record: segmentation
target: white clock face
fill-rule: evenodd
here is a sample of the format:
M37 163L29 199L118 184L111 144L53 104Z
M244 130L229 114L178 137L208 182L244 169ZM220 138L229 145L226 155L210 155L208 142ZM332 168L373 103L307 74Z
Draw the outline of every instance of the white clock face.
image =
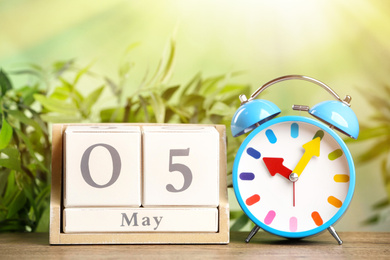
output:
M233 175L234 187L238 201L245 212L254 222L269 231L286 236L290 234L302 232L303 236L312 235L311 231L316 229L332 219L340 210L344 211L348 205L351 197L350 186L351 168L348 160L350 156L348 150L344 147L328 132L329 128L320 124L311 124L309 120L300 121L294 120L282 121L275 124L270 123L259 132L248 142L244 142L236 158ZM299 176L296 182L291 181L289 177L291 173L295 173Z

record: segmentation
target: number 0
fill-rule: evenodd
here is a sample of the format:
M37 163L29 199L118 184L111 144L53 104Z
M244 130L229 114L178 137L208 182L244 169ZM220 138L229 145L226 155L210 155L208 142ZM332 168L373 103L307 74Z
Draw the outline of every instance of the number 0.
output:
M113 147L107 144L100 143L91 146L85 150L82 157L80 166L83 179L91 186L97 188L103 188L108 187L115 183L118 178L120 174L121 168L121 161L120 156L117 150ZM103 185L98 184L92 179L91 174L89 168L89 158L92 151L96 146L101 146L107 149L109 152L111 156L113 165L113 169L112 176L109 182Z
M183 175L184 181L183 185L180 189L176 189L172 184L167 184L166 189L170 192L180 192L184 191L189 188L192 182L192 173L190 169L190 168L183 164L177 163L172 163L172 160L174 156L189 156L190 147L186 149L172 149L170 150L169 163L169 172L172 172L177 171L179 172Z

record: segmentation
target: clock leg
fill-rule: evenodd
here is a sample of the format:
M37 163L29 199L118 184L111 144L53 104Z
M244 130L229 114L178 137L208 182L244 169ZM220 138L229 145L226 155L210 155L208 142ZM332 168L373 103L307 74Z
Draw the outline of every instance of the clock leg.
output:
M330 226L328 229L328 230L332 236L336 239L339 245L342 245L343 242L338 235L333 226Z
M255 226L251 231L248 236L245 240L246 243L249 243L250 241L257 232L259 231L260 227L256 225Z

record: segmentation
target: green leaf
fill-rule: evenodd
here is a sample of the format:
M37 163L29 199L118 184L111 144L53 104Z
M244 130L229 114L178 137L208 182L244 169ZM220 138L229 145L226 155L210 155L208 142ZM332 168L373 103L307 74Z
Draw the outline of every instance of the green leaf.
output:
M234 113L235 108L233 108L229 106L222 102L218 102L220 101L217 102L216 101L208 112L208 115L216 115L223 116L232 115L232 113Z
M131 52L134 49L140 45L139 41L134 43L130 44L126 49L122 57L120 64L118 73L121 78L126 78L128 75L130 70L132 66L134 65L129 62L128 61L128 57Z
M202 96L197 94L192 94L184 96L180 100L180 106L186 107L197 106L202 106L205 100L206 99Z
M104 79L106 83L110 88L114 95L115 96L119 96L121 94L122 88L119 87L114 81L107 77L104 78Z
M12 89L12 85L11 82L8 77L6 73L1 69L0 70L0 97L3 97L8 90Z
M69 92L73 92L75 87L75 86L62 77L58 77L58 80L63 84L61 85L65 90L66 88Z
M172 74L174 61L175 59L175 53L176 45L174 39L171 39L169 56L162 76L160 81L161 81L162 84L166 83L168 81Z
M66 103L57 99L52 99L48 98L43 95L39 94L35 94L34 97L43 106L50 111L55 112L62 114L69 115L73 115L77 113L78 111L76 107L72 104Z
M379 113L375 115L369 117L372 121L376 121L378 123L388 125L390 124L390 111L389 109L388 113Z
M167 108L167 114L168 112L168 111L172 111L173 115L166 116L166 122L171 122L167 119L170 118L174 115L178 115L183 123L188 123L191 116L191 114L187 111L181 108L180 108L173 106L168 105Z
M38 223L34 232L47 232L49 231L50 215L50 206L46 207L39 219Z
M390 145L389 147L390 141L390 136L385 140L380 140L376 143L367 151L358 157L357 160L360 162L366 162L370 160L374 159L381 155L390 151Z
M37 84L33 86L26 86L21 88L16 91L21 94L22 98L22 101L24 106L29 106L35 101L33 95L38 92L38 89L39 85Z
M38 159L36 154L35 153L34 145L32 144L30 140L23 132L18 129L15 128L15 131L17 134L23 141L26 146L29 153L31 157L35 159L35 163L39 165L43 171L44 170L47 174L49 171L43 163Z
M26 125L31 126L37 131L41 133L42 133L42 130L39 124L34 119L30 118L27 117L22 111L18 110L8 110L7 112L9 116L10 116L17 120Z
M54 91L50 96L51 99L64 100L68 99L70 95L70 90L68 86L59 86L61 87L56 87Z
M239 103L239 95L243 94L248 95L249 95L250 87L249 85L225 85L219 92L219 100L225 103L226 104L231 104L234 102Z
M8 206L8 209L7 218L14 218L18 211L23 208L26 202L26 197L23 191L21 190L19 190L17 194Z
M68 98L75 106L76 109L79 109L84 100L84 98L81 94L75 87L75 85L70 83L64 79L60 77L59 79L62 83L63 84L62 87L64 90L64 91L68 90L69 91ZM51 99L55 99L54 97L52 98L51 96L49 98ZM62 103L67 103L65 102L64 102Z
M243 212L242 210L231 210L230 213L230 218L231 220L235 220L242 216Z
M42 72L44 71L39 71L35 69L23 69L21 70L13 71L12 74L17 75L22 75L27 74L32 75L38 77L42 77Z
M388 166L388 165L390 166L389 160L390 160L389 156L383 160L381 164L381 167L382 179L384 183L386 192L387 192L388 199L390 202L390 172Z
M150 119L148 111L148 104L147 100L143 97L144 96L138 95L138 97L140 101L140 110L142 109L143 114L144 112L144 122L148 123L149 121L150 123Z
M66 61L62 61L56 62L53 64L54 72L58 76L60 75L71 68L73 65L75 61L73 58L72 60Z
M40 73L43 73L45 70L42 68L43 67L37 64L31 63L26 64L28 65L28 67Z
M2 221L0 221L0 232L22 232L26 231L26 227L25 229L26 223L23 223L25 222L18 219L6 219Z
M0 204L1 206L1 201L3 197L4 192L7 185L7 181L10 171L7 169L3 169L5 168L1 169L0 170Z
M56 113L46 113L48 114L43 114L41 115L41 119L47 122L54 123L74 123L81 122L82 120L82 118L78 115L64 115Z
M197 73L186 85L182 85L181 88L181 95L188 96L186 95L193 94L199 94L193 90L197 88L193 86L196 86L200 84L201 84L201 73Z
M219 92L219 94L224 95L234 95L245 92L251 86L247 85L231 84L226 84Z
M213 77L206 78L202 83L202 85L200 91L203 94L201 95L207 96L216 93L216 92L218 88L218 83L223 80L226 79L226 75L224 74L225 75L221 75Z
M30 191L30 187L25 187L23 190L25 197L28 199L29 203L31 206L33 210L33 216L37 217L39 214L33 194L31 190Z
M163 91L162 96L161 94L162 99L169 101L172 96L180 87L180 85L176 85L176 86L169 87Z
M119 72L118 73L121 78L123 78L127 77L132 66L133 65L129 62L125 62L123 63L122 63L119 69Z
M20 173L21 169L21 163L19 157L10 157L6 159L2 158L0 160L0 166L3 167L13 170L19 171Z
M40 114L39 114L34 110L30 108L28 108L28 110L32 115L33 120L34 120L45 135L47 136L49 135L48 131L48 127L46 122L44 122Z
M160 96L155 93L151 93L151 104L156 118L156 122L159 123L164 123L165 121L165 112L166 108L164 102Z
M384 198L386 199L381 200L378 202L376 202L373 206L372 204L372 209L374 210L378 210L388 207L390 205L390 201L389 198Z
M375 94L379 92L371 92L363 90L360 90L360 92L364 95L365 99L369 102L371 106L375 108L379 111L387 110L388 112L390 109L390 103L388 102L390 97L390 95L388 96L382 96ZM383 86L381 90L390 89L390 87L388 86Z
M233 187L233 185L232 174L228 174L230 175L227 175L227 187ZM230 163L232 164L234 163ZM234 165L230 165L232 166Z
M50 195L51 189L50 185L48 185L44 187L36 197L36 203L37 207L41 208L42 207L47 206L45 205L46 203L48 204L50 200Z
M166 57L167 55L165 50L165 52L160 60L156 70L154 74L147 84L148 85L156 84L157 85L166 83L171 75L173 69L173 65L175 53L175 43L173 39L172 38L170 42L168 58Z
M124 116L124 109L122 108L111 108L107 109L104 109L100 111L100 118L102 122L122 122L122 120Z
M165 122L168 123L179 123L181 122L177 120L178 116L169 106L167 106L165 116ZM180 117L178 118L186 120L185 118L180 118ZM187 121L184 122L188 123L188 119Z
M89 72L89 71L93 64L93 62L89 64L85 67L80 70L79 71L76 76L73 82L73 85L76 85L82 76L88 72Z
M7 155L8 158L12 158L10 157L16 158L20 157L20 151L18 149L11 147L9 147L4 149L0 152L2 153L6 155Z
M387 136L390 135L390 124L388 125L382 125L374 127L366 128L368 127L362 127L361 131L360 131L358 139L355 141L353 142L358 142L367 140L383 136ZM353 140L353 139L348 138L346 141L348 140L348 139Z
M124 55L127 55L142 43L138 42L135 42L130 44L129 44L126 49L124 53Z
M4 115L3 117L2 124L0 132L0 150L5 148L6 147L7 147L11 140L12 139L13 129L10 124L6 121Z
M8 175L7 183L5 191L3 198L3 204L6 205L10 204L12 200L16 195L17 192L19 191L17 186L16 183L15 175L15 171L11 171Z
M363 225L372 225L378 223L380 220L380 215L378 214L373 215L375 216L370 217L362 222Z
M93 105L94 105L101 95L103 91L105 86L103 85L92 92L85 98L84 102L85 108L88 112L89 113Z
M224 116L218 115L214 115L216 114L209 116L209 120L210 120L212 124L222 124L222 121Z
M243 212L242 214L235 222L231 227L230 230L233 231L239 231L246 225L250 222L250 220Z

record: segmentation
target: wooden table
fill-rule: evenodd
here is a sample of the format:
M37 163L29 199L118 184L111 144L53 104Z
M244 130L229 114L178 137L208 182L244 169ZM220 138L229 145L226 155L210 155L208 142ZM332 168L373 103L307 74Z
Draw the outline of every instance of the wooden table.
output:
M19 259L50 259L61 258L96 259L107 258L116 259L120 258L151 259L235 259L304 258L315 259L324 258L333 259L337 258L341 259L345 258L352 259L362 258L367 259L390 259L390 233L372 232L368 233L356 232L340 232L339 234L344 243L340 247L332 236L326 232L314 237L296 241L281 238L262 232L258 233L248 245L244 241L246 233L233 232L230 236L232 241L227 245L103 245L49 246L48 233L16 233L0 234L0 259L14 258Z

